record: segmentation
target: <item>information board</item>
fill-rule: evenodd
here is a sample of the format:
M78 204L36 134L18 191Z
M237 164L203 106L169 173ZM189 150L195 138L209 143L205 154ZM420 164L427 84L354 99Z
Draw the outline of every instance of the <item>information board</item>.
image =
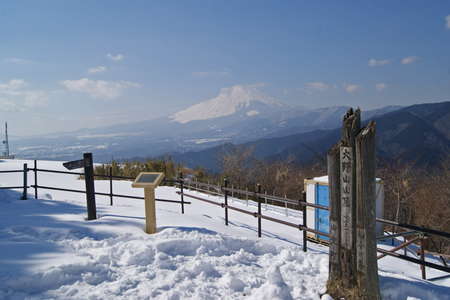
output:
M162 180L164 177L164 173L154 172L141 172L135 180L132 185L133 187L138 188L154 188L159 185L159 184Z

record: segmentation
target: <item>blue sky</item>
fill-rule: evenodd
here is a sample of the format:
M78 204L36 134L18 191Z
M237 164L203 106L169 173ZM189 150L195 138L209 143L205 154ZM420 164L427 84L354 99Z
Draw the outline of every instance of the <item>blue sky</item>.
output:
M263 92L283 102L312 108L339 105L358 105L365 109L389 105L402 105L450 100L450 1L22 1L0 2L0 121L9 121L12 133L19 135L34 134L99 126L153 118L174 112L201 101L215 97L221 88L242 85L260 84Z

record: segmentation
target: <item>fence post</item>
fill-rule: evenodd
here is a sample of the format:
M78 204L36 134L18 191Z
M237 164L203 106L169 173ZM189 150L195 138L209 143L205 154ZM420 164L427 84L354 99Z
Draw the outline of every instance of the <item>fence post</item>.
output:
M287 217L289 216L288 212L288 208L287 201L285 201L285 213ZM285 193L285 199L287 199L287 195Z
M261 222L261 200L259 196L260 195L256 195L256 199L258 203L258 237L261 237L262 233ZM261 192L261 185L259 184L257 184L257 193L260 194ZM248 200L247 201L248 203Z
M420 247L420 260L424 263L425 261L425 238L426 238L425 236L421 238ZM422 263L420 267L421 269L422 279L425 280L426 280L426 272L425 265L423 264Z
M303 202L302 209L303 226L306 227L307 227L307 215L306 196L306 192L304 191L303 190L302 195L301 202ZM306 252L307 252L307 232L304 228L303 233L303 251Z
M110 191L110 205L113 206L113 183L112 179L113 181L112 172L112 166L110 166L109 169L109 175Z
M35 199L39 198L38 197L38 190L37 173L37 160L34 160L34 185Z
M184 214L184 183L183 174L181 171L179 175L180 183L180 190L181 204L182 214Z
M404 250L404 254L406 257L407 253L407 248L405 245ZM407 239L406 241L406 236L403 236L404 243L406 243Z
M86 189L87 211L88 215L87 220L93 220L97 218L96 214L95 191L93 165L92 153L83 153L84 164L85 182Z
M265 201L265 209L268 210L267 201L267 190L265 190L265 199L264 197Z
M248 206L249 201L247 200L249 200L248 195L248 187L246 187L246 205Z
M27 174L28 170L27 163L24 163L23 168L23 194L21 198L21 200L27 200L27 189L28 185L27 180Z
M225 186L224 194L225 210L225 225L228 226L228 191L226 189L228 185L228 181L226 177L224 180L224 188Z
M232 198L231 197L231 202L234 203L234 199ZM227 180L227 186L228 184L228 178ZM239 202L239 201L238 200L238 202Z

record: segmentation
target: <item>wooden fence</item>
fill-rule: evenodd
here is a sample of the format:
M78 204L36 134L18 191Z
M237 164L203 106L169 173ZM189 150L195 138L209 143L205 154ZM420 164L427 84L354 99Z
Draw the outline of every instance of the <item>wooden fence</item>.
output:
M330 234L322 232L306 226L307 222L306 208L310 207L318 209L329 210L329 206L325 206L306 202L306 195L304 191L298 200L270 195L261 192L261 186L257 186L254 192L251 191L229 187L226 180L223 185L215 185L187 179L179 178L180 194L195 199L224 208L225 221L225 225L228 225L228 209L256 217L257 219L258 237L261 237L261 219L268 220L280 224L299 229L303 234L303 251L307 252L307 243L311 242L329 245L326 241L320 241L307 237L307 232L313 233L330 238ZM392 256L407 261L420 265L423 280L426 279L426 275L425 266L434 269L446 272L450 274L450 268L445 259L446 255L437 254L444 265L441 265L426 261L424 246L429 235L434 235L450 239L450 233L440 231L410 224L406 224L380 218L376 218L376 221L405 231L376 238L379 240L384 240L391 239L393 248L388 250L377 248L379 254L378 259L388 256ZM269 200L284 205L289 204L298 206L300 211L302 211L302 225L261 214L261 204L265 201ZM257 211L251 211L229 205L228 198L232 195L242 200L255 202L257 206ZM185 188L217 196L223 198L223 202L218 202L185 192ZM407 255L406 250L407 246L418 242L420 248L419 259ZM404 237L405 239L401 245L394 247L394 239L397 237ZM404 255L396 252L402 249L405 251ZM411 240L406 240L406 237L414 235Z
M258 237L262 237L262 219L294 228L302 231L303 251L307 252L307 242L317 243L318 241L308 237L307 232L331 238L330 234L307 226L307 219L306 208L311 207L316 209L329 210L330 207L306 202L306 195L304 191L297 200L272 195L262 192L262 188L259 184L254 191L239 189L229 186L226 179L222 185L215 185L187 179L181 176L177 178L164 180L163 185L176 185L179 189L180 201L176 200L162 199L157 198L156 201L180 204L181 212L184 213L184 205L192 203L184 200L186 196L212 205L220 206L224 209L225 225L229 223L228 209L241 213L253 216L257 219ZM441 258L443 265L426 261L425 256L424 241L430 234L450 239L450 233L440 231L410 224L406 224L380 218L375 221L407 231L377 238L379 240L394 239L400 236L414 236L411 240L407 240L401 245L388 250L377 248L379 260L386 256L391 256L420 265L423 278L426 280L425 267L431 268L450 273L450 268L445 259L446 255L436 254ZM84 172L60 171L39 168L35 159L33 168L29 168L25 163L22 170L1 170L0 173L23 173L23 186L0 186L0 189L23 189L22 199L28 199L28 188L34 188L34 198L38 199L38 189L53 190L87 194L86 190L77 190L50 186L38 185L38 176L39 172L49 173L84 176ZM262 204L269 200L273 203L278 203L287 208L288 204L302 212L302 220L301 224L262 214ZM95 192L95 195L106 196L110 198L110 205L113 205L113 198L126 198L143 200L145 198L131 195L117 194L113 192L113 180L134 180L134 177L118 176L112 176L111 169L107 176L94 173L93 177L109 180L109 193ZM405 249L408 245L420 241L420 259L396 252L401 249ZM231 197L256 203L256 212L228 204ZM207 193L220 197L224 202L214 201L186 191L186 189ZM28 172L33 172L34 178L34 184L28 185Z
M24 164L22 170L0 170L0 174L7 173L23 173L23 185L19 186L0 186L0 189L23 189L22 201L28 199L28 188L34 188L34 198L38 199L38 189L42 189L62 191L87 194L89 192L85 190L70 189L51 186L38 185L38 176L39 172L48 173L71 175L85 176L84 172L63 171L38 168L37 164L37 160L34 160L34 167L29 169L27 163ZM113 192L113 179L124 180L134 180L134 177L118 176L112 175L111 168L108 175L93 174L94 177L99 178L106 178L109 182L109 193L98 192L94 192L95 195L106 196L110 198L110 204L112 207L114 197L119 198L126 198L144 200L144 197L135 196L133 195L117 194ZM188 201L183 201L164 199L157 198L155 201L181 204L182 212L184 214L184 205L192 203ZM34 184L28 185L28 172L33 172L34 178ZM164 179L162 184L174 184L178 182L177 180L168 179Z

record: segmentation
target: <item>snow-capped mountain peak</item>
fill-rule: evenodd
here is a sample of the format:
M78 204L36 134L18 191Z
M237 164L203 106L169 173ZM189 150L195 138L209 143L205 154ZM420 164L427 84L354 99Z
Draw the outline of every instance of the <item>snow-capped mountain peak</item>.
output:
M249 108L254 104L283 108L285 105L277 101L273 98L260 91L261 84L255 84L253 85L237 85L227 88L221 88L219 95L209 100L191 106L170 116L172 120L183 124L191 121L200 120L205 120L232 115L243 110L248 109L247 116L254 116L260 113L259 111Z

